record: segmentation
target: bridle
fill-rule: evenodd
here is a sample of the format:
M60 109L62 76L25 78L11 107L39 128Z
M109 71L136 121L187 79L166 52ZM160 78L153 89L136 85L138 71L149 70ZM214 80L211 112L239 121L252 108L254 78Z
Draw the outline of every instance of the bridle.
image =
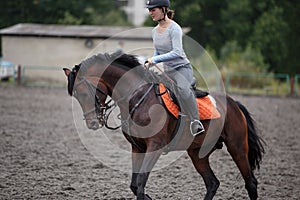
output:
M115 102L115 101L111 99L106 102L105 103L106 98L108 95L107 91L108 91L108 87L104 81L99 80L96 86L95 84L94 84L84 76L80 75L82 76L76 78L80 78L78 82L74 83L72 90L74 98L75 97L77 96L77 87L83 84L85 84L86 85L88 90L89 98L95 98L95 106L91 109L83 113L83 120L97 120L98 124L99 124L101 129L104 125L107 129L113 130L117 130L121 127L129 127L129 120L133 113L137 108L143 101L153 88L155 84L154 85L153 81L148 89L135 106L131 109L127 118L127 119L123 120L121 119L121 115L120 112L117 116L117 118L123 122L120 125L113 127L108 124L109 117L120 102L123 101L129 97L131 95L126 95ZM101 84L105 86L107 90L106 90L105 92L103 89L99 88L99 84ZM101 102L101 99L98 94L103 95L105 96L105 100ZM76 71L78 70L73 70L72 72L75 76L76 77ZM95 113L94 117L90 117L88 116L93 113Z
M103 90L98 87L98 85L96 86L90 81L84 77L82 77L82 78L74 87L73 93L75 97L77 92L76 89L79 85L84 84L87 86L89 93L90 98L96 97L95 98L95 107L90 110L83 113L84 120L91 120L95 119L98 120L101 129L104 126L109 129L111 130L115 130L121 127L121 124L120 126L112 127L108 125L108 120L110 115L117 106L111 99L106 102L103 103L97 93L100 93L101 95L108 96L108 94ZM95 112L96 114L94 118L88 118L87 116L91 114L91 113ZM100 81L99 82L98 84L101 83L107 87L104 82ZM118 118L120 118L120 114L119 113Z

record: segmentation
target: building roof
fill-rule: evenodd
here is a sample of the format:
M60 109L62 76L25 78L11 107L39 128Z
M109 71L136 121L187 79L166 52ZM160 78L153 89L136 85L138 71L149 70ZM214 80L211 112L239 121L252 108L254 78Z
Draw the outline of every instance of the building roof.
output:
M0 30L0 35L7 36L28 36L51 37L55 37L78 38L107 38L112 37L118 34L116 38L120 37L130 39L152 39L151 31L154 27L147 27L137 28L134 32L129 30L135 29L134 27L114 26L102 26L80 25L59 25L39 24L21 23L10 27L5 28ZM183 31L185 33L189 32L189 28L184 28Z
M22 24L17 24L13 26L6 28L0 30L0 35L9 36L28 36L51 37L57 37L78 38L108 38L125 31L128 31L135 28L131 27L113 26L106 26L76 25L54 25L36 24L20 23ZM130 34L124 34L129 38L151 39L151 33L152 27L147 27L139 30L138 34L134 35Z

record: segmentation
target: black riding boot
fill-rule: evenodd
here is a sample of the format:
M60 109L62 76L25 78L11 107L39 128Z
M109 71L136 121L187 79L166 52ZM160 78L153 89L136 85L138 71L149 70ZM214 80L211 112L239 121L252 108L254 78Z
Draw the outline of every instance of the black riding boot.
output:
M187 114L190 119L190 130L192 135L195 136L202 134L205 132L204 126L203 125L199 119L198 107L196 101L195 97L192 91L190 89L190 93L184 98L185 97L181 97L181 103L182 103L183 100L183 104L181 104L181 106L182 107L184 112Z

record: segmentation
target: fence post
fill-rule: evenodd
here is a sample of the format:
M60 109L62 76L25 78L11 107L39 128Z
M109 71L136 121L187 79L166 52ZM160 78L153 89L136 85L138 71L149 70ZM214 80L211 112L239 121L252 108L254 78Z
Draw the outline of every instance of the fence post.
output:
M298 83L300 82L298 82L300 75L298 74L297 73L294 77L294 82L295 88L294 86L295 91L295 95L297 95L298 97L299 93L299 89L298 85L299 87Z
M18 65L17 70L17 85L20 86L21 84L21 65Z
M225 83L225 88L226 92L229 92L230 83L231 75L229 71L227 74L226 72Z
M294 94L294 89L295 81L294 76L292 76L290 82L290 95L293 96L294 96L295 92Z
M288 86L291 84L290 81L291 83L290 76L289 74L286 74L286 78L287 88L288 90L292 89ZM290 91L289 91L290 93L292 92Z

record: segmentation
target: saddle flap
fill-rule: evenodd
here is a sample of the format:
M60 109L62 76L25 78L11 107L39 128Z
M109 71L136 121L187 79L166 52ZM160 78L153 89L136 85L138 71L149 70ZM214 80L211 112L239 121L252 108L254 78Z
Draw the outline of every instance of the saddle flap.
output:
M198 106L199 117L201 120L214 119L220 118L220 114L216 107L215 102L212 96L211 96L207 94L209 93L198 90L195 91L197 98L196 97L196 101ZM162 99L167 109L174 117L178 118L178 114L180 109L176 103L174 103L174 102L170 96L169 92L166 92L167 90L163 84L159 84L159 89L161 96ZM202 96L200 97L197 96Z

